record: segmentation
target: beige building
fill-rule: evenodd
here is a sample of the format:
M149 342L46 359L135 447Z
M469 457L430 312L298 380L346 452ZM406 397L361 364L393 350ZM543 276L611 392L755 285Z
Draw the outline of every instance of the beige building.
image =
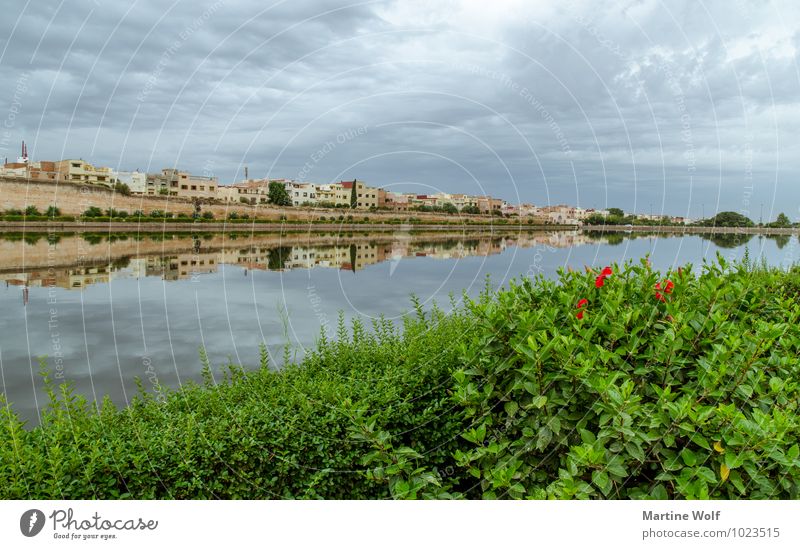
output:
M409 195L401 193L385 192L385 206L390 209L397 211L408 211L411 204L411 200Z
M232 185L232 188L236 191L238 195L232 202L247 202L251 204L265 204L269 202L269 188L270 180L266 179L259 179L255 180L246 180Z
M323 184L315 186L315 192L318 205L327 206L344 206L349 205L349 196L345 202L341 193L339 193L341 187L335 184Z
M151 195L166 194L173 196L188 198L207 198L212 199L217 197L218 182L216 177L200 176L170 168L164 168L160 174L146 174L146 194Z
M379 189L366 186L365 182L356 180L357 181L342 181L336 185L337 203L351 205L353 184L355 183L356 187L356 209L362 209L366 210L372 208L377 208L379 203L378 192Z
M89 163L79 159L68 159L55 162L53 162L53 170L57 175L57 180L64 180L72 182L81 183L99 184L107 186L113 186L114 178L112 169L107 167L96 167ZM48 168L50 163L43 162L40 164L48 164Z
M488 214L493 212L501 210L503 204L503 200L487 196L483 197L477 197L477 205L479 209L482 214Z
M217 188L217 199L224 202L228 203L233 202L239 202L239 190L233 185L219 185Z

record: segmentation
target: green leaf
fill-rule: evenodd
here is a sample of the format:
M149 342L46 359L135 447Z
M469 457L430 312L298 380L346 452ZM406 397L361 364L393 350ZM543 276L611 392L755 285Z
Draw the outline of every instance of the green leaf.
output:
M542 395L535 397L532 399L531 406L536 407L534 408L540 409L546 405L547 401L547 397L543 395Z
M510 401L505 403L504 408L506 413L510 416L514 416L518 410L519 408L518 404L514 401Z
M707 467L703 466L698 468L695 472L698 478L702 479L709 483L716 483L717 479L715 473Z
M691 467L695 466L697 462L697 458L694 452L687 448L685 448L681 451L680 456L683 461L687 466Z
M607 473L603 471L596 470L592 472L592 481L601 491L604 495L608 495L609 492L612 486L612 483Z

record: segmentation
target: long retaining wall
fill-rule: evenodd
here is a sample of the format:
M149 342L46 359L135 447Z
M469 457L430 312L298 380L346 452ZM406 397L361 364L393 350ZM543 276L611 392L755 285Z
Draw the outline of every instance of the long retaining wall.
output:
M123 195L103 186L60 181L44 181L0 177L0 211L12 209L23 209L32 205L43 211L52 206L58 207L63 215L79 216L92 206L105 210L109 209L124 210L130 213L139 210L147 214L154 210L190 214L194 213L194 206L191 200L179 197L161 196ZM225 219L230 212L244 213L257 218L277 221L284 217L287 221L310 221L323 216L327 218L352 215L354 219L378 222L394 219L406 219L413 217L431 223L453 220L454 216L421 212L399 212L385 211L373 212L347 209L278 207L267 204L254 206L242 203L202 203L202 212L212 212L217 219ZM459 215L455 219L471 219L478 222L490 221L491 217L474 215Z
M443 224L377 223L303 223L281 222L266 223L260 222L140 222L132 220L124 222L77 222L12 221L0 221L0 232L125 232L129 233L178 232L249 232L272 233L299 232L397 232L420 231L441 231L455 233L478 233L517 232L565 230L575 230L573 226L544 226L508 224Z
M638 232L689 234L754 234L791 235L800 233L800 228L778 228L756 227L709 227L687 226L651 226L647 225L627 227L622 225L585 225L580 228L587 231L616 232Z

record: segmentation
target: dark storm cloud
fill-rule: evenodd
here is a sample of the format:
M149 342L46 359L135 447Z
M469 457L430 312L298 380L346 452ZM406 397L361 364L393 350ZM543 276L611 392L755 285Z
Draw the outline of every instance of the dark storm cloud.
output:
M6 121L0 154L13 157L21 138L31 143L34 158L83 157L103 165L154 170L173 165L193 171L212 170L226 183L242 177L245 164L253 175L299 177L320 181L357 176L382 186L405 180L448 191L483 189L510 200L570 202L586 206L620 205L627 209L698 215L702 206L741 210L749 199L764 203L768 213L776 203L792 217L799 216L797 184L798 66L798 8L788 2L535 2L365 2L348 5L333 1L275 2L224 0L119 3L86 1L14 3L0 22L4 92L0 93L0 115ZM331 140L337 146L321 159L309 160ZM365 132L338 144L336 137L358 128Z

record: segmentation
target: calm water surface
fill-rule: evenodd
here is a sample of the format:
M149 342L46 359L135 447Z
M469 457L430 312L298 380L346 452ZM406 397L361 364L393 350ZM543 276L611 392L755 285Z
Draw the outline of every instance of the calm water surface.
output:
M35 425L43 399L37 357L48 354L50 367L59 381L69 380L90 400L108 395L121 405L134 395L137 376L149 387L155 380L171 387L200 377L199 348L204 345L214 366L230 361L246 365L257 365L259 343L267 344L274 364L280 364L286 343L297 356L314 343L322 330L334 334L339 313L367 321L380 315L397 320L410 309L409 295L415 294L428 306L434 301L448 309L451 295L477 295L489 274L493 288L502 287L512 278L540 272L552 278L559 267L602 266L650 255L654 267L662 269L714 259L718 251L731 260L742 258L746 248L753 259L763 257L771 265L787 265L797 261L800 250L797 237L597 235L563 232L516 234L506 237L395 234L363 236L323 235L225 235L146 237L61 236L61 238L0 236L0 371L3 391L19 415Z

